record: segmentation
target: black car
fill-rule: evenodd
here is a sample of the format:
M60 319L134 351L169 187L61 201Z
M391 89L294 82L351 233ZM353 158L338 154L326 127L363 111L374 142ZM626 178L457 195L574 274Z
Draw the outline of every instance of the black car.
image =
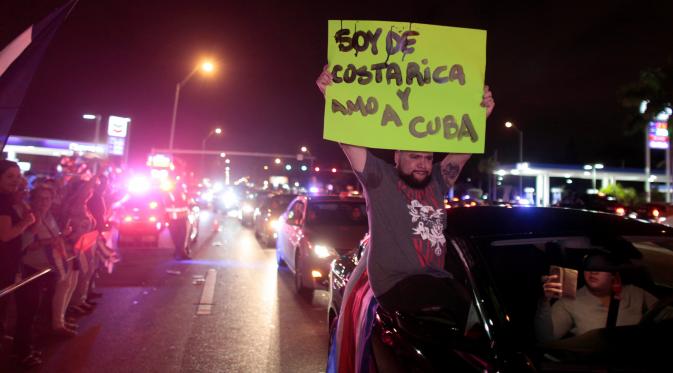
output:
M606 212L624 216L628 213L627 207L622 203L618 201L613 197L602 194L589 194L573 195L571 194L559 202L556 206L561 207L583 209L602 212Z
M384 349L374 349L374 361L387 361L404 371L434 372L455 371L509 372L562 371L661 371L670 369L667 341L673 332L673 228L603 213L557 208L523 208L476 207L448 209L446 235L448 246L446 267L469 291L477 322L462 326L441 311L415 314L388 313L378 308L372 335ZM538 342L535 336L534 319L542 295L541 276L549 273L550 265L556 265L581 271L586 255L597 252L621 258L625 264L620 268L622 283L636 285L659 299L636 325L607 327L549 342ZM330 313L339 312L342 292L359 254L353 251L332 263ZM579 286L583 285L583 277L579 276Z
M278 234L278 230L281 225L279 218L283 213L289 204L296 196L295 194L271 194L260 201L259 205L255 210L253 214L253 225L255 237L264 245L268 247L275 247L276 239Z

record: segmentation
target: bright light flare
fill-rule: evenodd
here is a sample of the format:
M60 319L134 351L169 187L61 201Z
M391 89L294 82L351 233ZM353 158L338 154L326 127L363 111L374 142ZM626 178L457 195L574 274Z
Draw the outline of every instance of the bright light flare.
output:
M215 68L215 66L212 61L204 61L200 66L202 71L206 73L210 73L214 72Z
M624 216L626 212L624 208L623 207L619 207L615 209L615 213L620 216Z
M158 207L158 203L155 201L151 201L149 204L149 208L152 209L156 209Z
M513 123L509 121L505 122L505 127L508 128L509 128L513 127Z
M147 192L150 184L146 177L142 176L134 176L129 180L128 187L129 192L136 194L141 194Z
M215 128L214 133L218 135L222 134L222 129L218 127L219 128Z
M92 114L86 114L82 115L82 117L83 119L92 120L97 118L97 116Z
M320 258L326 258L333 255L335 253L334 249L328 247L324 245L315 245L313 248L315 255Z

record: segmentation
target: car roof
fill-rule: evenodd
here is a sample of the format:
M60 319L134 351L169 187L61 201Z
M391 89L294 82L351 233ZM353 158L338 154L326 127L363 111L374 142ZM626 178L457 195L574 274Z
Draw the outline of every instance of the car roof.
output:
M361 197L355 197L351 196L347 197L341 197L337 195L319 195L317 196L308 196L307 198L309 202L346 202L365 203L365 199Z
M673 237L673 228L666 226L623 217L617 215L592 211L566 208L518 207L512 208L493 206L477 206L468 208L455 208L447 210L447 231L448 235L477 237L498 236L553 236L574 235L597 236L602 235L625 236L652 236Z

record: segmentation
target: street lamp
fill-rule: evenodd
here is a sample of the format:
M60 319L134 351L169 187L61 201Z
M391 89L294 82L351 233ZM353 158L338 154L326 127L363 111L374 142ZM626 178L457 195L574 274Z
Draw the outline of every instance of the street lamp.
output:
M588 164L584 165L584 170L588 171L592 171L592 187L593 191L596 191L596 170L599 170L604 168L603 164L598 163L596 164L592 164L594 165Z
M209 132L208 135L206 135L202 141L202 145L201 150L202 150L201 157L201 166L202 174L205 174L205 151L206 143L209 138L214 135L220 135L222 134L222 130L219 126Z
M95 128L94 143L98 146L100 134L100 127L102 116L99 114L84 114L83 113L82 118L86 120L95 120Z
M206 74L212 74L215 68L213 62L209 61L205 61L195 67L183 80L177 83L175 93L173 110L169 142L169 150L173 150L175 128L176 122L177 112L180 94L181 87L185 85L193 76L197 72L200 70Z
M509 121L508 120L505 124L506 129L507 128L512 128L516 130L518 132L519 136L519 163L523 163L523 134L522 130L521 130L511 122ZM522 180L522 175L519 175L519 193L521 194L523 193Z

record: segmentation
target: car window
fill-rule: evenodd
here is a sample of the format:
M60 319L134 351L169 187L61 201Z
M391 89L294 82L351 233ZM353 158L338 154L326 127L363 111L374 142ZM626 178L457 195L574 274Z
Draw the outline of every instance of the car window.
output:
M307 215L307 225L317 225L315 226L326 225L367 226L367 218L365 204L364 202L314 202L309 204Z
M304 212L305 206L304 202L300 201L295 201L288 209L287 220L288 224L295 225L301 225L303 221Z
M479 243L479 250L486 262L489 280L479 284L482 291L494 290L502 318L506 318L518 344L528 349L542 349L559 340L566 341L568 349L574 349L581 340L596 331L605 328L605 318L594 323L598 328L590 328L582 334L577 331L585 314L580 312L588 300L594 299L589 294L587 282L595 271L618 276L618 289L612 281L612 291L621 291L629 287L630 291L636 291L637 297L630 298L619 308L617 320L621 320L617 327L637 327L641 319L660 300L668 302L673 301L673 240L668 239L641 237L623 237L592 239L585 237L584 244L578 245L577 237L551 237L527 240L497 239L490 238ZM541 339L540 318L544 315L543 302L542 276L549 274L551 265L577 270L576 298L551 299L551 308L558 302L557 309L570 311L551 311L550 315L563 315L567 312L572 326L563 336L551 336L546 340ZM616 264L611 264L610 272L606 269L589 268L588 264L594 255L610 257ZM657 316L656 322L673 322L673 310L667 308ZM625 332L622 341L618 341L621 334L615 334L612 338L619 343L629 343L629 338ZM626 308L637 311L636 317L625 313ZM598 308L600 302L595 301ZM588 349L589 357L592 350Z

